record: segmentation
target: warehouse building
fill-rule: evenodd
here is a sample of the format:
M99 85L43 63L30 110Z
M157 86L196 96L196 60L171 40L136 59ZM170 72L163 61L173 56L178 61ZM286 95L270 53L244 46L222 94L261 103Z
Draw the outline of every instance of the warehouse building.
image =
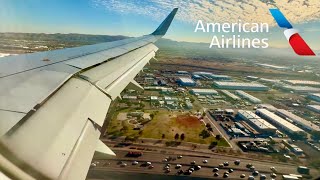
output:
M320 102L320 93L316 93L314 94L310 94L307 96L308 98L318 102Z
M303 130L296 126L284 119L271 112L266 109L258 109L256 112L259 116L265 119L275 125L282 129L291 134L297 134L303 133L305 134Z
M251 102L255 104L258 104L262 102L261 100L243 91L239 90L238 90L234 92L236 93L236 94L244 98L245 99L246 99Z
M291 85L305 85L316 86L320 86L320 82L313 81L301 80L284 80L282 81Z
M218 95L218 92L216 90L212 89L191 89L190 92L191 94L198 95Z
M230 81L233 79L229 76L225 75L222 75L212 74L210 75L213 80L224 81Z
M274 112L278 109L277 108L270 104L259 104L258 106L257 104L257 109L260 108L258 109L262 108L266 109L272 112Z
M315 113L320 113L320 105L307 105L308 106L306 107L312 111L317 112Z
M293 113L283 109L278 109L276 112L276 114L283 118L288 119L291 121L292 121L300 126L305 129L309 131L320 131L320 130L319 126L316 125L311 122L304 119L294 114Z
M177 74L186 75L190 74L189 73L188 71L177 71Z
M269 135L271 134L275 134L277 130L278 129L271 124L263 119L262 119L257 115L253 112L251 111L239 110L238 112L238 116L244 120L250 125L258 131L265 134Z
M177 83L181 86L195 86L196 85L195 80L194 82L191 78L183 77L179 77L177 81Z
M286 85L281 87L285 90L292 91L299 93L307 93L320 92L320 88L305 86L298 86Z
M260 78L258 81L262 83L267 83L271 84L280 83L280 80L269 79L265 78Z
M270 89L266 86L258 83L252 83L234 82L227 82L215 81L214 84L217 88L224 89L239 90L243 90L260 91L266 91Z
M230 81L233 79L229 76L225 75L221 75L215 74L208 72L193 72L193 74L192 72L193 76L199 76L203 78L209 80Z
M222 93L230 98L234 100L241 100L241 98L230 92L226 90L221 90Z
M274 69L279 70L286 70L290 68L288 67L275 65L260 63L256 63L256 65L262 66L262 67Z

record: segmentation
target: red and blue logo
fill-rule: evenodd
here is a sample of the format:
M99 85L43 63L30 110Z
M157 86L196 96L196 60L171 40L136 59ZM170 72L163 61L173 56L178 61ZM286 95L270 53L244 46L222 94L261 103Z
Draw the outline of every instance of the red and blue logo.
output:
M308 45L299 34L297 30L293 28L289 21L288 21L279 9L269 9L270 12L276 21L280 28L286 28L285 32L284 30L284 34L292 48L297 55L304 56L315 56L315 54Z

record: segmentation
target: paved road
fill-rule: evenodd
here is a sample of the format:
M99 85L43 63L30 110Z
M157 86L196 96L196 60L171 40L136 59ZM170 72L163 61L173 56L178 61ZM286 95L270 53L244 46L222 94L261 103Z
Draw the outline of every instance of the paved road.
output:
M196 161L197 164L202 166L201 170L195 172L190 176L201 177L213 177L213 173L212 171L214 167L218 167L219 164L228 161L230 165L227 167L220 168L219 172L220 176L218 177L222 177L223 173L230 168L236 170L232 173L230 173L230 179L239 179L241 174L246 174L246 178L253 173L245 167L247 163L252 163L259 172L268 176L269 180L271 171L270 167L274 166L279 171L278 176L279 179L281 173L288 174L292 173L297 175L296 169L296 165L285 164L283 163L267 162L256 160L245 159L241 159L241 164L238 166L233 163L236 158L228 156L222 155L207 155L199 157L200 156L194 154L188 155L184 152L180 152L183 154L183 158L168 162L161 161L168 156L175 157L178 155L176 154L163 154L156 152L144 152L143 156L138 158L134 158L126 157L128 151L124 150L114 150L118 157L114 159L95 159L92 161L100 163L95 167L91 168L91 174L101 174L105 171L130 172L138 173L159 174L166 174L163 169L166 163L171 163L171 172L166 175L175 175L179 171L173 167L177 164L181 164L183 170L189 169L191 161ZM139 165L131 165L133 160L137 160L141 164L147 161L151 161L154 167L153 169L149 169L146 167L142 167ZM120 161L124 162L129 165L126 167L122 167L117 163ZM205 164L201 162L205 159L209 161ZM98 178L98 175L96 176L90 176L91 179Z

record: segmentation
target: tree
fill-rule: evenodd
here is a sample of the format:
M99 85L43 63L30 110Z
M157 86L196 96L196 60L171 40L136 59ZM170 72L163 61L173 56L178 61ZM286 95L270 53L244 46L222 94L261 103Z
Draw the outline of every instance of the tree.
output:
M203 139L208 138L206 137L210 137L210 133L206 130L204 129L199 135L200 137L201 135Z
M216 135L215 139L216 138L218 140L222 139L221 138L221 135Z
M183 141L185 138L185 134L183 132L180 136L180 139Z
M177 140L179 139L179 134L177 132L174 138L176 139L174 140Z
M162 139L166 138L165 137L165 134L162 134Z

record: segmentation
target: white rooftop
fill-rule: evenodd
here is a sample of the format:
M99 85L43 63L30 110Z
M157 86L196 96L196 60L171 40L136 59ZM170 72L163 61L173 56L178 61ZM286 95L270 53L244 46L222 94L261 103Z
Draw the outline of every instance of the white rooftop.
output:
M232 82L218 81L213 82L217 85L222 86L236 86L240 87L238 86L247 87L263 87L267 88L267 86L257 83L253 83L237 82Z
M271 119L279 124L284 127L291 130L293 132L300 132L302 131L303 133L303 130L296 126L284 119L271 112L266 109L257 109L257 113L258 112L262 114L270 119Z
M195 93L200 93L198 94L205 93L209 93L218 94L218 92L216 90L212 89L191 89L191 91L193 91Z
M191 78L183 77L179 77L179 80L184 83L195 83Z
M317 131L320 131L319 125L318 127L317 125L312 123L312 122L306 120L294 114L293 113L283 109L279 109L278 108L277 113L281 113L280 114L285 116L290 119L296 123L306 127L309 129Z
M265 120L261 118L253 112L251 111L239 110L238 113L242 115L261 129L278 129L271 124Z

